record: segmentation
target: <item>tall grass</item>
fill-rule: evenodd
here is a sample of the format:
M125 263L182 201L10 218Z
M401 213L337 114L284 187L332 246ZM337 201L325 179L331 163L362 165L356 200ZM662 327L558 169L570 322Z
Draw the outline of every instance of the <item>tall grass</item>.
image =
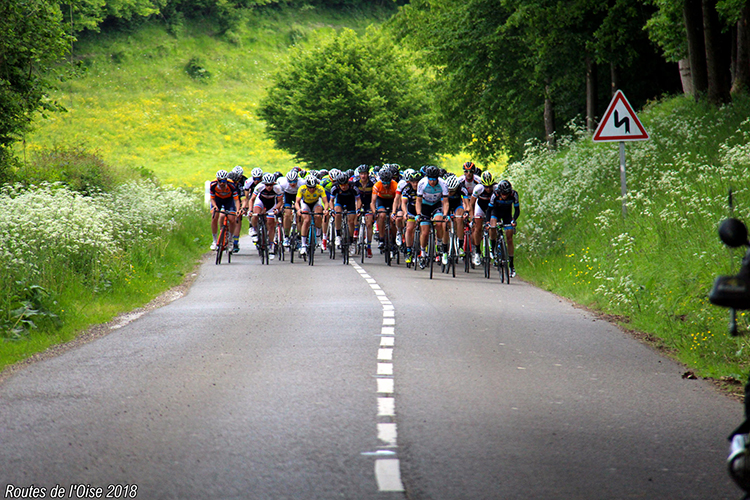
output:
M616 143L596 144L580 129L561 141L561 146L554 152L539 144L530 144L523 160L508 166L508 174L523 201L518 250L520 274L543 287L616 317L626 326L656 336L661 346L705 376L742 378L750 365L748 339L728 337L726 312L709 304L706 297L716 275L731 272L729 253L718 240L716 226L728 215L727 194L730 187L734 188L738 217L750 217L750 100L744 97L718 110L679 96L652 104L640 114L652 140L627 144L628 217L621 214L618 147ZM741 313L740 320L747 327L747 314ZM734 255L735 271L740 256Z

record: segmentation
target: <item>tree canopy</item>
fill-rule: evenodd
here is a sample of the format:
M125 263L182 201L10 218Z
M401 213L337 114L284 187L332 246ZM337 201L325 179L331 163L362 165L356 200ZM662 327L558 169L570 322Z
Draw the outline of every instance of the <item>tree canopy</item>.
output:
M298 160L317 168L347 167L363 163L370 164L393 162L415 165L427 163L439 152L442 144L440 131L425 76L415 71L406 54L378 30L370 28L362 38L350 30L344 30L329 40L311 49L297 47L293 50L288 64L279 70L260 107L259 114L267 123L267 132L280 147L294 154Z

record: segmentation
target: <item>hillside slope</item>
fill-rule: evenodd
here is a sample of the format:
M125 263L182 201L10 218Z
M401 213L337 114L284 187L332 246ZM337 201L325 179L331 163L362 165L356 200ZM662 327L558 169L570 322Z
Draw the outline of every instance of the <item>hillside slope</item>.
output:
M74 57L82 62L79 76L64 82L54 96L69 110L39 121L37 130L26 138L25 150L19 144L19 156L30 158L43 147L81 145L98 151L107 162L123 166L144 167L155 172L161 180L176 185L199 186L219 169L241 165L247 168L258 166L268 170L286 170L293 165L292 155L278 149L263 135L263 125L256 115L257 106L275 69L293 44L310 42L343 27L362 31L367 25L382 21L385 14L378 12L333 12L311 9L281 11L270 9L253 14L243 29L220 36L214 34L210 23L188 23L177 37L172 34L157 20L130 31L112 31L85 36L75 46Z

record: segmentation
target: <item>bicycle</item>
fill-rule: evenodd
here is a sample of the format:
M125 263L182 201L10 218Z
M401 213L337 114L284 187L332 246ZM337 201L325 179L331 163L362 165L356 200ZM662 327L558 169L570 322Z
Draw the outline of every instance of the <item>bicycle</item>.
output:
M290 263L294 264L294 259L295 253L300 247L300 235L297 226L297 218L296 209L293 207L285 207L285 210L292 210L292 224L290 230L289 239L289 243Z
M427 251L427 256L421 256L419 265L423 270L429 262L430 271L430 279L433 279L434 271L434 264L438 258L436 254L436 245L435 222L434 218L429 218L422 216L420 221L429 221L429 229ZM441 224L444 221L440 221Z
M359 227L357 238L357 250L359 253L361 259L361 263L364 264L366 254L367 242L367 227L366 214L364 210L360 210L359 221L358 225Z
M284 238L283 221L283 217L277 214L277 222L274 241L274 252L279 261L285 260L285 249L283 243Z
M342 215L341 236L341 250L343 262L344 265L348 265L349 261L349 246L350 248L349 235L348 218L345 214L343 217Z
M467 220L467 221L464 225L464 231L462 245L464 252L463 261L464 259L464 269L467 274L474 266L472 262L473 243L472 240L472 227L471 222Z
M268 238L266 220L266 214L258 214L258 239L256 244L262 264L269 265L269 255Z
M336 251L335 238L336 234L335 225L333 222L335 217L335 211L331 210L329 216L329 222L327 234L327 239L329 254L329 259L335 259L336 255Z
M481 260L484 271L485 278L489 279L491 275L492 260L491 251L491 246L489 236L489 223L484 223L482 240L481 247Z
M310 229L309 227L308 233L307 254L302 258L306 258L310 266L314 265L314 259L316 247L317 229L314 223L314 217L322 217L324 213L310 213L313 219L310 224Z
M391 211L387 209L385 211L384 229L383 234L380 238L385 238L383 251L385 256L385 261L388 266L392 266L391 265L393 254L392 252L393 244L391 236Z
M443 271L446 273L451 273L455 279L456 266L458 259L458 237L455 233L453 222L449 220L447 222L447 229L449 236L448 248L446 250L448 255L447 262L443 267Z
M219 216L221 220L221 227L217 241L216 259L215 260L216 265L220 265L224 252L227 256L227 262L231 264L231 259L232 251L229 247L233 240L230 230L229 232L228 216L229 214L224 208L219 211Z
M496 244L494 263L498 270L502 282L506 282L510 285L510 272L507 245L503 228L499 227L497 228L498 234L498 238Z

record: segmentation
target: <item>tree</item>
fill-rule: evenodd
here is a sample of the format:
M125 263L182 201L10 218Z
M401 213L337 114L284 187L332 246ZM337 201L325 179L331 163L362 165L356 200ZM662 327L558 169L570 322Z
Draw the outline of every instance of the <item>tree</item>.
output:
M385 162L396 162L415 166L427 163L441 150L442 136L435 117L425 77L415 72L408 59L382 32L372 28L360 39L352 30L345 30L312 49L293 48L289 63L277 73L265 99L260 103L259 114L266 122L266 132L282 148L294 154L297 159L316 168L348 167L362 163L373 164Z
M52 66L64 56L70 45L70 38L65 32L61 24L62 16L56 2L52 0L4 0L0 5L0 162L7 166L12 156L10 149L11 144L29 130L34 112L59 109L56 103L50 100L47 93L50 87L49 73Z

